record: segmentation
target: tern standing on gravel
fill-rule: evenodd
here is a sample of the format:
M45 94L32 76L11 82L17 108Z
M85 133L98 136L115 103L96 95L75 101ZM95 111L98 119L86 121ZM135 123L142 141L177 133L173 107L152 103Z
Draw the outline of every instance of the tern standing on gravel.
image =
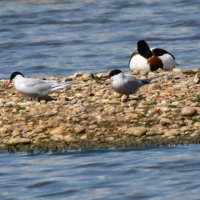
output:
M10 77L10 80L7 85L6 88L13 82L16 89L22 96L29 97L33 98L46 96L50 93L56 90L64 88L69 88L71 87L70 83L65 82L61 82L59 83L55 81L51 80L42 80L31 78L27 78L20 72L13 72Z
M121 70L117 69L115 69L110 72L108 76L110 79L111 85L114 90L118 93L128 95L136 93L139 88L146 84L150 83L151 79L148 79L142 80L129 76L125 76L123 72Z

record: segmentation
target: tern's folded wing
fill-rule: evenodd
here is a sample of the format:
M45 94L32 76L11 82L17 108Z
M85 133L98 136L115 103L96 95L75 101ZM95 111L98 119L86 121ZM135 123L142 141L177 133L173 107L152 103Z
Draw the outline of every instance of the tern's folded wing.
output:
M135 93L139 88L140 87L143 85L141 81L140 80L133 77L127 76L124 78L124 83L126 88L132 93Z
M36 94L34 95L39 94L46 93L47 91L47 93L51 91L52 86L56 84L56 82L51 81L49 82L37 79L27 78L20 84L20 86L19 90L24 93L29 94Z

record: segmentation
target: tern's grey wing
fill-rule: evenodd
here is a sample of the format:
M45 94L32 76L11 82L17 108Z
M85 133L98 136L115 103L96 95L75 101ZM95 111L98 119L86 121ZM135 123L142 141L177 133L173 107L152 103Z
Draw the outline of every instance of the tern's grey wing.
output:
M133 77L127 76L124 78L124 84L127 90L131 92L129 93L132 94L136 92L143 84L140 80Z
M56 82L51 81L49 82L37 79L27 78L26 77L22 83L21 83L20 87L20 91L26 94L35 95L41 95L45 93L46 94L48 94L51 90L52 86L56 84Z
M48 83L52 83L50 84L56 83L54 81L50 81L37 79L31 78L25 78L24 77L23 82L27 87L34 87L38 85L46 85Z

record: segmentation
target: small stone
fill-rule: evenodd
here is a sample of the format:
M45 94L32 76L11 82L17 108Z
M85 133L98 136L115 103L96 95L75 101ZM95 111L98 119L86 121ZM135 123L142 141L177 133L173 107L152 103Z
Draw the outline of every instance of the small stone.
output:
M101 115L97 115L96 118L97 123L100 124L102 122L102 118Z
M5 127L1 127L3 128L0 128L0 133L6 133L8 130L9 129Z
M75 138L70 134L67 135L63 137L65 138L63 138L66 142L70 142L75 141Z
M196 107L200 104L197 102L193 102L195 103L191 103L190 106L192 107Z
M108 137L106 137L105 140L108 141L114 141L116 139L114 137L110 136Z
M83 94L81 93L76 93L75 96L80 99L81 98L83 98Z
M126 122L126 121L130 121L134 119L137 119L138 115L139 114L133 113L129 113L122 119Z
M169 137L170 136L176 136L180 135L180 131L179 131L175 129L170 129L172 130L168 130L164 132L164 135Z
M92 77L93 79L92 74L83 74L81 77L81 79L85 80L92 79Z
M200 122L195 122L193 125L196 127L200 127Z
M95 75L95 77L100 78L104 76L104 74L103 73L99 73Z
M40 100L40 104L46 104L46 101L44 100Z
M79 117L82 119L88 119L88 115L86 114L84 114Z
M75 133L80 134L84 133L86 131L86 127L84 126L78 126L74 128Z
M163 69L161 68L160 68L155 71L159 73L163 71Z
M198 72L197 72L194 77L194 83L198 84L200 81L200 73Z
M140 74L143 75L147 75L148 73L148 71L146 70L140 70Z
M161 97L166 97L170 96L170 93L166 91L162 92L160 94Z
M79 109L80 112L84 112L86 109L86 107L84 106L80 106Z
M88 128L89 130L93 130L99 127L95 124L92 125L91 124Z
M173 72L177 74L182 74L182 70L177 68L173 68L175 69L172 69L172 73Z
M73 75L66 77L65 81L71 81L75 79L76 77Z
M74 74L74 78L75 77L83 76L83 73L81 72L77 72Z
M55 135L51 136L51 139L55 141L63 140L63 138L64 138L62 134L53 134Z
M171 108L165 107L160 107L160 111L164 112L168 112L170 109Z
M146 132L146 136L152 136L156 135L156 133L151 131L147 131L149 132Z
M140 70L135 69L135 70L132 71L132 75L138 75L140 71Z
M173 101L171 105L176 106L178 106L179 102L180 101L175 101L174 103Z
M189 126L184 126L180 128L181 133L182 132L191 131L194 130Z
M173 124L171 120L167 118L161 118L160 123L162 125L169 125Z
M35 132L33 133L39 134L37 133L42 133L44 130L44 128L37 127L31 131Z
M116 92L115 91L112 95L113 98L120 98L121 96L122 95Z
M82 140L86 140L87 138L87 134L85 134L81 136L80 139Z
M145 134L147 131L148 130L144 127L131 127L127 129L127 134L136 136L140 136L145 135Z
M57 127L51 131L50 130L50 135L53 135L58 134L58 135L63 133L64 129L64 127L62 126L58 126L60 127Z
M164 131L162 130L158 131L157 130L156 135L163 135L164 133Z
M197 113L197 109L193 107L185 107L181 109L181 115L186 116L191 116Z
M14 137L19 136L20 135L20 131L18 130L13 130L12 135Z
M148 86L148 91L157 90L155 89L160 89L161 88L160 84L156 83L153 83Z
M24 144L28 144L32 142L27 138L12 138L8 140L7 144L10 145Z
M72 105L77 103L78 99L74 99L69 102L72 104Z

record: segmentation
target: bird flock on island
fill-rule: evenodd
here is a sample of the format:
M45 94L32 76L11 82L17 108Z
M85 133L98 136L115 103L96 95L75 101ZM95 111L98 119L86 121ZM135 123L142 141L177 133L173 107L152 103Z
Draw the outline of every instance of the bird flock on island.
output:
M176 67L177 64L173 55L165 50L160 48L149 48L148 44L143 40L137 41L137 49L130 57L128 64L130 70L132 71L136 70L155 71L160 68L164 70L170 70ZM46 96L50 93L57 90L65 88L70 88L73 84L73 82L62 82L58 83L57 81L51 80L43 80L32 78L25 77L21 72L13 72L10 77L10 79L6 87L7 89L12 82L16 90L23 96L33 99ZM118 69L113 69L115 70L110 71L108 76L105 78L110 79L111 85L114 91L122 95L127 95L127 101L130 94L133 94L137 92L139 88L151 82L151 79L145 79L141 80L131 76L126 76L122 71Z

